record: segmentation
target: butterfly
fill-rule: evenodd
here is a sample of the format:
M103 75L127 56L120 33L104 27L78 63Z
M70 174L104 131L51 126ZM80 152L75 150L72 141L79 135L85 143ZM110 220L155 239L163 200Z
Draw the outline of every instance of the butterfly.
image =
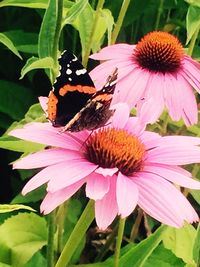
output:
M84 130L93 130L104 126L113 114L115 110L110 110L110 106L115 89L117 78L117 69L108 77L105 84L101 90L97 91L86 69L82 65L75 55L67 51L64 51L59 59L58 59L60 67L60 73L54 82L53 87L49 94L47 107L48 118L54 127L63 127L63 131L77 132Z

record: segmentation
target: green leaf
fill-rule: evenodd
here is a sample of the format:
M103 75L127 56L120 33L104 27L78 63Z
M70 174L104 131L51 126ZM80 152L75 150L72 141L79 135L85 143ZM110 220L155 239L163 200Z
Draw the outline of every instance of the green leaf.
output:
M33 257L22 267L43 267L47 266L47 262L43 255L39 252L38 252L34 254Z
M193 248L193 258L195 262L195 264L196 262L198 267L200 263L200 224L198 224L197 232Z
M169 249L178 257L182 259L186 263L190 264L194 264L195 263L193 257L193 249L196 236L196 232L195 228L191 225L187 224L183 227L178 229L176 228L168 227L163 236L163 240L164 246L168 249Z
M120 257L120 267L134 266L135 267L143 266L143 265L154 250L159 244L161 241L165 232L167 227L163 225L164 226L159 227L154 233L144 240L140 242L137 246L135 246L126 253Z
M111 41L111 34L114 23L114 17L113 19L112 14L108 9L106 10L104 9L100 11L100 15L94 35L93 39L94 41L91 47L93 52L98 52L96 51L100 50L103 40L103 38L106 32L108 31L108 43L112 42Z
M13 267L11 265L5 264L0 262L0 267Z
M33 100L33 96L31 91L24 87L15 83L8 81L0 80L0 112L2 112L10 116L12 119L17 120L21 119L24 115L30 105L32 104Z
M81 15L82 12L85 8L88 3L88 0L80 0L73 4L73 5L68 11L66 15L66 19L65 17L64 20L62 24L63 24L63 26L66 24L71 24L77 17Z
M11 6L23 7L30 8L40 8L45 9L47 7L48 1L49 0L36 0L32 1L26 0L4 0L0 2L0 7Z
M46 188L45 190L44 186L42 186L32 191L24 196L21 194L17 194L19 195L15 196L11 203L11 204L22 203L29 203L33 202L34 203L44 198L44 197L46 193ZM21 170L20 171L21 173Z
M187 39L186 44L188 44L195 32L200 26L200 7L193 6L191 5L188 10L186 18L186 23L187 35Z
M27 214L28 213L23 213L12 217L6 220L0 227L0 248L1 246L0 255L0 261L6 264L10 264L13 267L21 267L40 249L46 244L47 236L47 232L46 223L45 219L35 214L31 213Z
M5 34L1 33L0 34L0 42L3 44L17 56L21 59L22 59L21 55L19 53L13 43Z
M14 205L13 203L13 205L9 204L0 204L0 213L13 212L13 211L23 209L31 211L35 211L35 210L28 206L17 204Z
M44 58L47 57L52 56L52 51L55 39L56 30L57 16L57 9L58 9L57 5L58 5L56 0L49 0L48 8L47 8L43 18L42 24L40 30L38 42L38 53L40 58Z
M195 6L200 7L200 0L184 0L189 4Z
M21 140L11 136L4 136L0 137L0 148L1 148L14 151L26 153L31 153L36 152L40 150L44 149L45 146L41 144L36 143L23 140Z
M36 0L32 1L26 0L4 0L0 2L0 7L13 6L20 7L31 8L46 9L48 5L49 0ZM65 8L69 8L74 4L70 1L65 0L64 2L64 6Z
M74 21L73 25L77 30L79 33L81 43L82 51L82 58L84 57L85 51L87 47L90 40L94 16L94 11L90 5L88 3L83 11L82 12L80 17L79 15L75 21Z
M10 31L4 32L13 42L18 51L34 54L37 54L38 52L38 34L33 32L26 32L22 30L14 30Z
M21 75L20 79L22 79L23 78L25 74L34 69L40 69L40 68L44 69L49 68L49 69L53 68L53 63L54 63L52 58L50 57L46 57L41 59L34 57L32 57L28 59L25 65L22 69L21 71Z
M185 265L185 264L181 259L176 257L171 251L165 248L164 247L161 243L153 252L152 254L147 260L144 265L141 266L146 267L153 267L157 266L166 267L172 267L170 266L177 267L184 267Z

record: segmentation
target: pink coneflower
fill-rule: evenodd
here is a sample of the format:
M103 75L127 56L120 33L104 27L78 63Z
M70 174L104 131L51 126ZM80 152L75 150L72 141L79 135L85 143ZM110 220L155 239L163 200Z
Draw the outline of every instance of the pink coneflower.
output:
M42 185L47 184L47 193L41 205L41 212L47 214L73 195L82 185L86 182L86 196L95 200L95 214L97 225L102 229L106 229L118 214L125 218L135 209L136 205L140 206L145 212L162 223L181 228L185 221L191 223L198 220L198 215L188 201L175 185L178 185L194 189L200 189L200 183L192 179L190 173L179 166L196 162L200 162L200 138L183 136L174 136L162 137L158 134L144 130L143 118L129 117L129 106L120 104L116 111L110 124L92 132L84 131L76 133L61 133L49 123L31 123L20 129L13 130L10 135L27 140L44 144L51 148L27 156L14 163L14 168L25 169L42 168L24 187L22 193L26 194Z
M118 82L116 88L116 93L112 103L123 102L127 102L131 108L139 104L141 100L153 99L154 114L156 119L159 117L165 107L167 108L172 119L176 121L182 118L187 126L192 124L197 123L197 106L195 97L192 88L193 86L199 93L200 89L200 64L184 53L183 47L176 37L166 32L155 31L147 34L139 41L137 45L119 44L114 45L103 48L100 52L92 55L91 58L98 60L106 60L89 73L94 81L97 88L101 88L101 86L105 81L108 74L114 67L118 67Z

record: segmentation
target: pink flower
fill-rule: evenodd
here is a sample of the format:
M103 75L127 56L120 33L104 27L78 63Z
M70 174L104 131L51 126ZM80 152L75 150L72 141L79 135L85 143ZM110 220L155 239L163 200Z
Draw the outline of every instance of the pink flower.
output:
M106 229L118 214L124 217L129 216L137 204L148 214L162 223L181 228L185 221L190 223L198 221L198 215L188 201L177 188L176 185L194 189L200 189L200 183L192 179L190 173L179 166L196 162L200 162L200 138L184 136L171 136L161 137L159 134L143 130L145 118L129 117L129 107L119 103L110 124L92 132L84 131L76 133L58 133L57 128L52 127L50 123L28 123L24 128L11 131L10 135L27 140L48 145L48 149L31 154L14 163L14 168L23 169L42 168L24 187L22 193L25 194L47 183L47 193L41 205L41 212L47 214L72 196L82 185L86 183L86 196L95 201L95 214L97 225L102 229Z
M114 67L118 67L118 82L116 87L115 96L112 103L123 102L127 102L131 108L137 105L141 106L140 100L153 99L152 108L156 120L160 116L165 106L166 107L172 119L176 121L182 118L187 126L197 123L197 106L195 96L192 89L193 86L200 93L200 64L184 53L182 45L176 37L166 32L155 31L145 35L137 45L119 44L114 45L103 48L100 52L92 55L91 59L101 60L105 61L90 72L91 77L94 81L97 88L101 88L106 79L107 75L111 72Z

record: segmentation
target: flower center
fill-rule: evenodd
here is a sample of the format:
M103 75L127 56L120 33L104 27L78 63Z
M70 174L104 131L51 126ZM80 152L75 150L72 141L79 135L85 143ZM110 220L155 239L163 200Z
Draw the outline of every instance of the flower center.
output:
M141 170L143 166L143 160L145 153L145 147L137 137L130 134L126 131L121 129L109 128L101 128L89 137L87 141L85 146L86 150L86 156L88 160L104 168L112 168L117 167L120 171L122 173L126 175L130 175L136 172Z
M156 71L164 73L169 72L171 73L176 71L181 65L181 60L183 56L183 48L181 44L178 39L174 36L166 32L155 31L149 33L142 38L138 43L135 50L134 54L134 58L138 64L142 67L147 69L150 71Z

